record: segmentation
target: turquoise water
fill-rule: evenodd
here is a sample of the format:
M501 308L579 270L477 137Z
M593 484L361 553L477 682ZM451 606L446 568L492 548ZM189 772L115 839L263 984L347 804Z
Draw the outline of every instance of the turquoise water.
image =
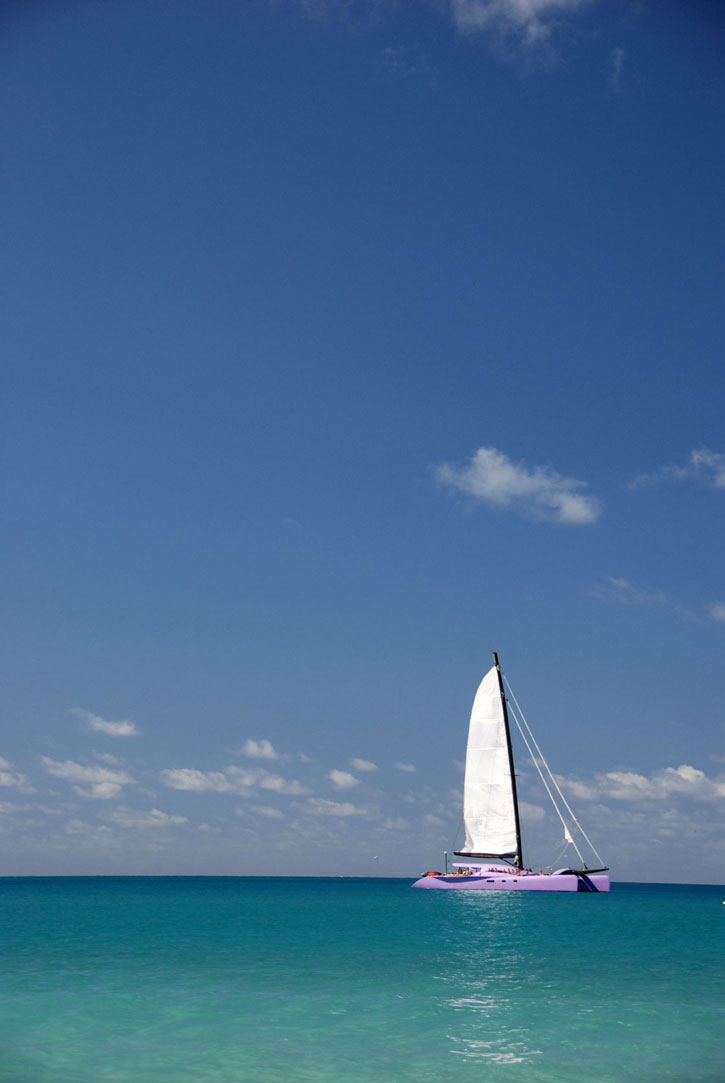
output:
M309 1083L521 1081L714 1082L723 1078L723 947L725 924L723 888L615 885L611 895L411 892L408 880L201 878L0 879L0 1083L240 1083Z

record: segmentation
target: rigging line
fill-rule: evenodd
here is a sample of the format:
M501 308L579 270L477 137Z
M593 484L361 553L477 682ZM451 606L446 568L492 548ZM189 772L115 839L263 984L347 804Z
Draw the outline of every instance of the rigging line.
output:
M536 749L548 773L555 788L574 823L589 845L600 863L604 864L603 860L576 817L554 776L546 760L541 751L522 710L519 705L512 688L508 680L504 674L504 679L512 698Z
M553 784L563 803L570 815L574 824L587 842L600 863L604 864L603 860L578 820L562 791L541 750L520 706L510 685L507 680L509 690L538 754Z
M532 751L526 736L520 723L516 712L512 710L510 713L513 717L524 743L552 803L564 829L565 839L573 845L582 864L584 864L584 859L576 843L569 832L568 826L554 797L538 762Z
M569 845L568 840L565 840L564 846L555 860L555 864L551 867L557 867L567 849Z

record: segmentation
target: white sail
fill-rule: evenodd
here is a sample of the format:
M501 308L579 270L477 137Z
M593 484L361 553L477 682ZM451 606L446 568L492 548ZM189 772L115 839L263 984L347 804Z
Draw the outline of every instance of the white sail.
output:
M516 854L518 849L513 788L504 714L497 669L495 665L485 676L476 693L470 718L464 784L464 821L466 836L462 853L505 855Z

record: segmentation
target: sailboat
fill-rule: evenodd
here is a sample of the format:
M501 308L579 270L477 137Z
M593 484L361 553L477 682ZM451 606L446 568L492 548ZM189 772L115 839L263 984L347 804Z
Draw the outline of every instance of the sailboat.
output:
M450 870L446 853L446 872L428 872L411 886L424 889L606 892L610 890L608 870L575 816L549 767L507 682L513 703L507 699L498 654L493 653L494 665L485 675L476 692L470 719L464 780L463 814L465 830L465 845L453 855L466 860L453 862ZM510 724L511 714L563 826L565 850L572 848L578 857L574 865L535 873L524 865L518 800ZM599 867L588 867L581 852L586 847L593 853Z

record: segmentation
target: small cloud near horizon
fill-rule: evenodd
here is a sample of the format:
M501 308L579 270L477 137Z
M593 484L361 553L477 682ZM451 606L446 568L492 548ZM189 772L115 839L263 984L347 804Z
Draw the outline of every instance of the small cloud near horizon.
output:
M354 787L358 785L360 780L348 772L336 769L332 769L328 773L327 777L334 787L338 789L345 789Z
M84 709L71 707L70 712L85 721L91 730L113 737L125 737L140 736L140 731L135 724L127 720L115 721L109 721Z
M130 829L163 828L187 824L188 818L181 815L170 815L154 807L148 812L119 807L108 814L105 818L119 827Z
M663 801L678 795L708 801L725 797L725 777L708 778L704 772L690 765L683 764L675 768L669 767L658 770L647 776L628 770L612 771L596 775L591 781L555 776L558 783L577 800L592 801L604 798L617 801L640 801L644 800Z
M396 762L394 766L398 770L404 773L412 773L417 771L416 766L410 763L404 763Z
M32 791L32 787L30 787L27 777L23 774L14 770L14 764L0 756L0 786L9 787L16 787L22 790L28 791Z
M71 760L59 761L41 754L40 762L47 773L71 784L74 792L80 796L93 799L108 800L119 796L124 786L132 784L136 781L124 770L98 766L83 765Z
M309 788L296 779L286 779L281 776L271 773L260 767L243 768L231 765L220 771L208 771L192 768L166 768L160 772L161 783L171 789L198 792L232 793L244 796L251 796L255 788L290 796L299 796L309 793Z
M338 802L327 799L309 797L307 800L307 810L314 815L347 817L350 816L363 816L367 814L364 809L349 802Z
M366 772L373 772L378 770L377 766L374 762L358 758L354 758L350 760L351 766L359 771Z
M255 739L247 739L241 749L241 754L246 757L254 759L275 760L280 759L280 755L275 750L271 742L267 739L253 740Z

